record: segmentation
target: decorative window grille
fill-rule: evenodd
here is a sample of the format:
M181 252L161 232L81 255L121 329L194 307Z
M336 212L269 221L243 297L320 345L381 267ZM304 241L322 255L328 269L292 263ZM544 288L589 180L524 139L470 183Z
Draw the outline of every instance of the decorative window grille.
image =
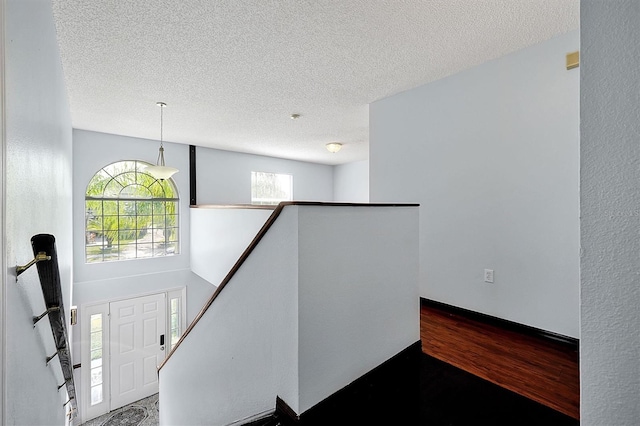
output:
M179 253L179 195L173 179L159 180L144 171L145 167L151 164L142 161L132 160L118 162L107 165L96 173L88 184L85 199L85 246L86 262L91 263L174 255Z

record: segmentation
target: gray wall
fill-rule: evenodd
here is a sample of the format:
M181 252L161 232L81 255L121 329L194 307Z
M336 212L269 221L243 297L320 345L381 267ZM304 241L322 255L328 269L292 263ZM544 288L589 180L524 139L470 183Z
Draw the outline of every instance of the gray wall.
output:
M7 277L1 284L6 287L6 317L3 325L6 332L6 364L2 366L7 391L3 424L65 424L66 391L57 392L57 386L63 382L59 365L55 359L47 368L45 358L55 352L50 327L46 319L33 328L32 315L45 311L42 294L35 266L23 274L16 284L14 267L17 263L24 264L33 258L30 242L32 236L39 233L50 233L56 236L62 291L68 321L71 296L72 265L71 188L71 164L72 150L71 125L50 0L5 0L4 33L6 96L3 100L6 106L5 173L5 195L2 208L6 218L5 231Z
M640 206L640 147L639 143L640 127L640 54L639 50L640 32L640 4L635 0L609 2L598 0L583 0L581 4L581 242L583 252L581 260L581 337L580 358L581 380L581 425L637 425L640 418L640 328Z
M579 34L575 31L452 76L374 103L370 107L370 198L372 202L420 202L421 296L569 336L579 337L579 69L565 70L565 54L579 49ZM484 268L495 270L495 282L489 285L483 281Z
M341 202L369 202L369 160L353 162L334 166L333 183L333 187L334 201Z
M293 196L295 200L318 201L333 201L333 167L331 166L235 152L197 147L197 198L198 204L247 204L251 202L251 171L257 171L289 174L293 174Z

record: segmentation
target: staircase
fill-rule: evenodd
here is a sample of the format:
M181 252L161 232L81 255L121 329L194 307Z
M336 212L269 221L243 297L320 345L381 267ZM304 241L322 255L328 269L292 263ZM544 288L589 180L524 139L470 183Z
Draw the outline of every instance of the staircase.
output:
M244 424L327 424L326 412L337 413L346 421L362 420L363 413L357 406L404 407L402 392L388 391L407 387L406 380L417 380L417 361L413 372L411 359L419 357L418 237L418 208L414 205L365 205L292 202L279 205L160 368L160 424L237 424L251 414L275 412L269 417L248 421Z

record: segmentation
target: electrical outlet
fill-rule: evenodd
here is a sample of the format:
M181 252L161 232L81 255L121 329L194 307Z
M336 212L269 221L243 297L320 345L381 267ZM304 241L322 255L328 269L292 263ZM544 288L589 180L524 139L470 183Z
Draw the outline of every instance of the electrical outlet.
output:
M484 272L484 282L491 283L495 282L494 281L494 270L490 269L485 269Z

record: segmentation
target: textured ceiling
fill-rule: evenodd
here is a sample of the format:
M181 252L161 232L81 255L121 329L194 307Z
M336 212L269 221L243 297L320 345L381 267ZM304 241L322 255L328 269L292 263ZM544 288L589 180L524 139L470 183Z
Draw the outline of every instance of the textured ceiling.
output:
M164 112L164 139L173 142L330 164L338 164L368 158L368 103L455 73L573 29L579 26L579 0L167 0L52 0L74 128L159 140L159 109L154 103L164 100L168 105ZM332 140L346 144L338 154L328 153L323 146ZM289 118L292 113L302 114L298 121Z

